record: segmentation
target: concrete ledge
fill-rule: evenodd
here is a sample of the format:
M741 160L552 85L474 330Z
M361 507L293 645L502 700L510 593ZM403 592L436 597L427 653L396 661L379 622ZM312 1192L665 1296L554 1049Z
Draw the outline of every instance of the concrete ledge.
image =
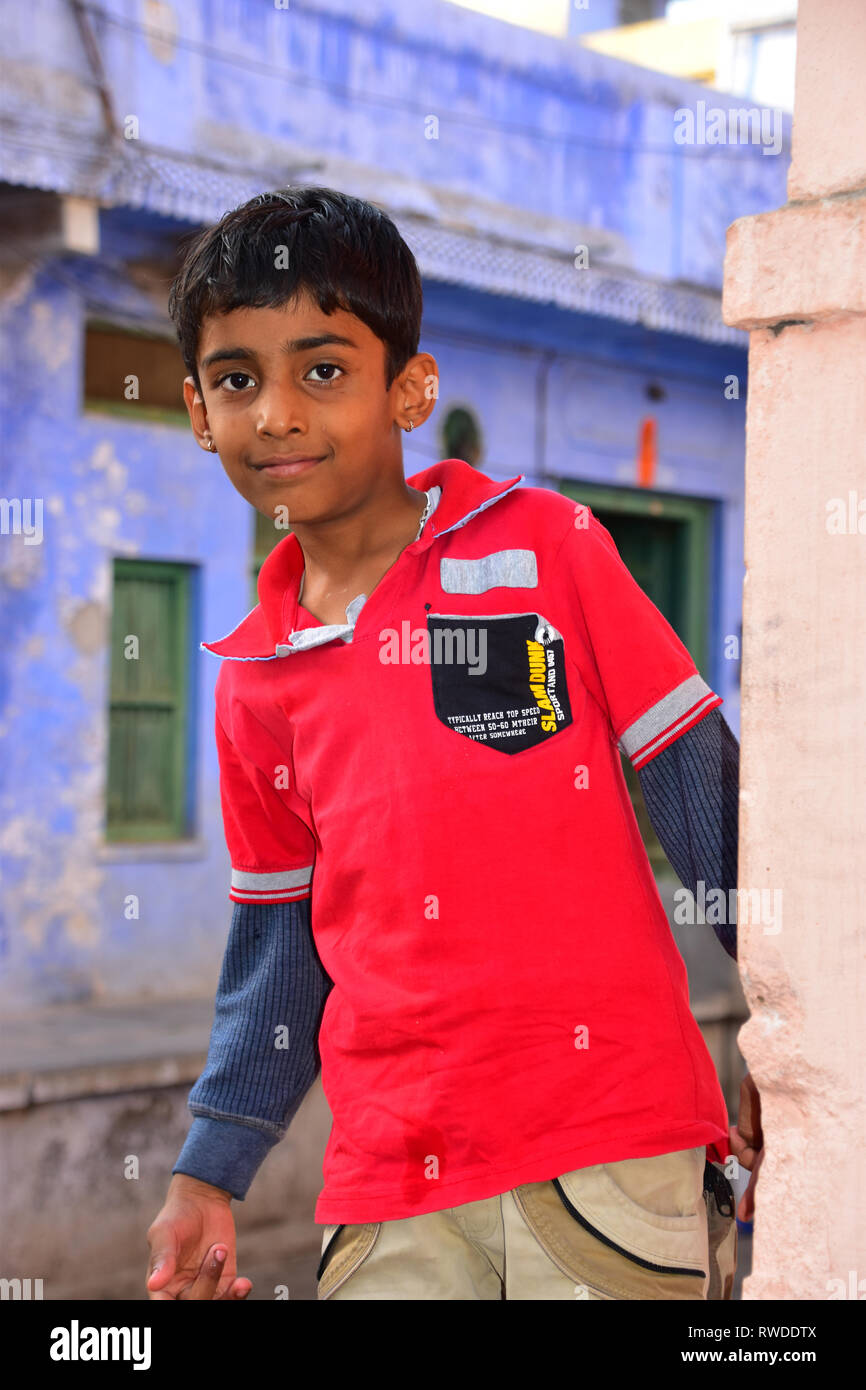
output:
M206 1058L206 1050L193 1055L115 1064L89 1065L77 1068L67 1068L45 1073L22 1072L0 1075L0 1111L16 1110L46 1103L174 1086L187 1083L191 1086L203 1070Z
M62 1100L194 1083L204 1066L214 1011L213 997L125 1003L64 1005L41 1009L4 1022L0 1071L0 1112Z
M739 219L728 228L722 315L728 325L747 330L773 326L786 321L809 321L841 314L866 314L866 196L855 196L787 207L765 214Z

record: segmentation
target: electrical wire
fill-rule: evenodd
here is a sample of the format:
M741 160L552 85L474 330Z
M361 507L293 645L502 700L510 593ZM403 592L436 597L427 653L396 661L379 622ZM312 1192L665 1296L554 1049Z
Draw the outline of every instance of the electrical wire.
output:
M229 53L212 45L180 35L168 35L165 30L119 16L94 3L83 3L83 9L111 25L165 44L170 43L189 52L264 76L278 78L294 86L323 89L353 102L389 107L404 114L411 111L426 118L437 114L424 105L404 97L392 97L385 93L372 93L327 79L314 77L260 60ZM585 148L601 153L648 154L667 157L680 155L717 159L741 157L752 146L738 144L729 146L713 145L694 146L608 141L566 132L556 132L470 113L447 111L441 117L465 126ZM522 80L550 95L551 87L531 74L525 74ZM370 30L345 16L340 20L367 34ZM321 11L308 10L310 14L321 19Z

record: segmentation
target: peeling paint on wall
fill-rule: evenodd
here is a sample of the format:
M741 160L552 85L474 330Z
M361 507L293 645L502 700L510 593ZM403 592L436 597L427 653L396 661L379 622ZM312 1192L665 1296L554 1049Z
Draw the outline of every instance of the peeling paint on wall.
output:
M75 354L75 343L74 324L67 320L58 322L50 304L37 300L31 307L31 322L29 327L27 349L40 364L51 372L57 372L64 366L71 362Z

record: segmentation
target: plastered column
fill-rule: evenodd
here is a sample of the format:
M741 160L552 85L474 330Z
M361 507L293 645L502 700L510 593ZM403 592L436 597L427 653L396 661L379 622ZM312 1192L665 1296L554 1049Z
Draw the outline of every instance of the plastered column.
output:
M726 322L751 331L747 420L739 901L752 894L748 915L740 908L740 970L751 1017L740 1032L740 1046L762 1098L765 1157L757 1183L753 1271L744 1286L744 1299L866 1298L866 717L866 5L862 0L800 0L795 110L787 207L736 223L729 229L723 311ZM753 890L764 892L760 911Z

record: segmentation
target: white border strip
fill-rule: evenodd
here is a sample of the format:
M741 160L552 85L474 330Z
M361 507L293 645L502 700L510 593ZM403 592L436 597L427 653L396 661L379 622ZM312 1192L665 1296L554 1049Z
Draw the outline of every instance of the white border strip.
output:
M253 900L258 896L263 894L272 895L278 893L285 893L306 888L311 880L313 865L300 869L270 872L260 872L243 871L232 868L231 875L231 888L233 892L241 893Z

